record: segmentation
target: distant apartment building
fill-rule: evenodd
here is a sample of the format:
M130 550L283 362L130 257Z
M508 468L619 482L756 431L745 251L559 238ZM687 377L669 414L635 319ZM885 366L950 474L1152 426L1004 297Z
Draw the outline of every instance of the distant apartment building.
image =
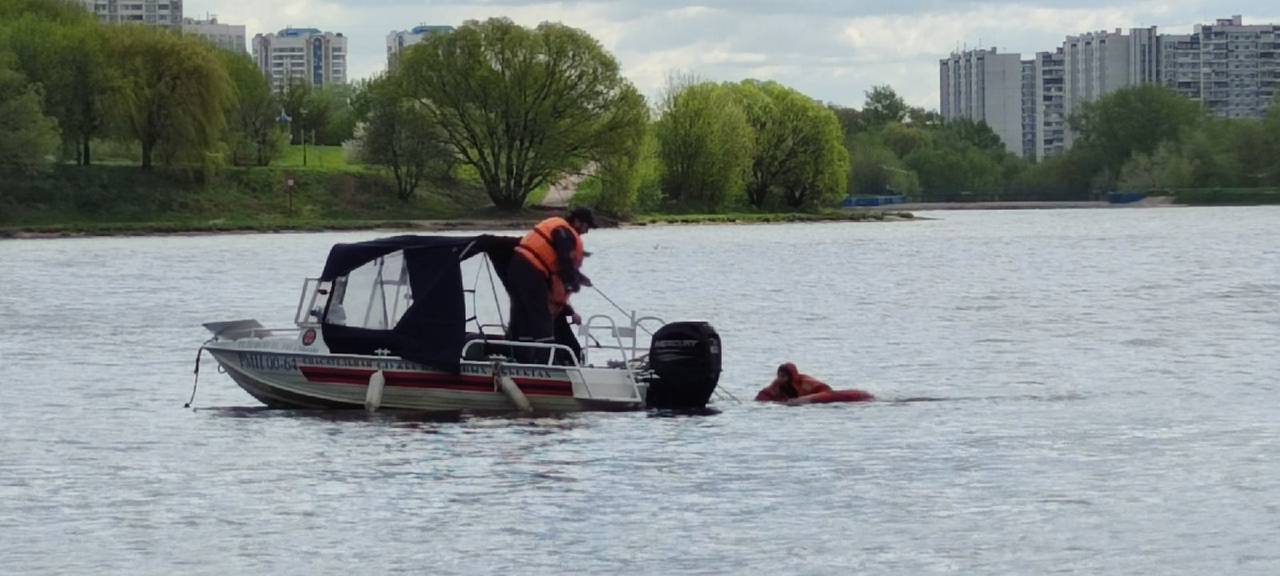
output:
M1228 19L1219 19L1213 24L1197 25L1192 35L1162 35L1160 44L1161 70L1160 83L1201 103L1206 110L1217 116L1235 118L1261 117L1280 91L1280 24L1245 25L1240 15Z
M941 83L941 113L945 121L963 118L985 122L1000 136L1006 147L1012 153L1022 155L1023 97L1023 70L1020 58L1017 54L1002 54L993 48L987 50L979 49L953 53L950 58L941 61L940 79Z
M1074 137L1066 120L1089 103L1123 88L1145 84L1162 84L1202 104L1206 111L1222 117L1245 118L1262 116L1280 93L1280 24L1245 25L1239 15L1210 24L1197 25L1193 34L1159 34L1156 27L1094 32L1070 36L1053 52L1039 52L1033 60L1021 61L1017 54L996 54L994 49L963 51L940 61L940 86L942 113L945 119L962 117L986 121L1003 140L1009 150L1031 160L1045 160L1070 148ZM1010 119L992 111L990 102L1006 102L1011 85L992 76L992 69L1009 71L1014 61L1020 61L1020 131L1010 131Z
M347 80L347 38L340 33L324 32L314 28L287 28L273 34L256 34L252 42L253 58L276 92L283 92L291 82L303 82L312 86L324 86L334 84L345 84Z
M183 20L182 27L184 34L200 37L222 49L239 53L246 53L245 39L246 35L244 26L219 23L216 17L211 17L205 20L200 20L187 18Z
M180 28L183 21L182 0L81 0L82 4L96 15L99 21L112 24L123 23Z
M1118 29L1113 32L1102 31L1067 37L1062 46L1064 74L1064 115L1069 118L1086 104L1123 88L1140 84L1157 82L1159 77L1157 53L1158 47L1156 27L1141 29L1132 29L1128 35ZM1075 135L1068 129L1066 133L1066 145L1070 146Z
M421 25L405 31L394 31L388 34L386 41L387 69L392 69L399 60L400 54L405 48L421 42L427 37L436 34L451 32L454 28L450 26L436 25Z
M1036 62L1032 60L1023 60L1021 64L1021 85L1022 119L1021 132L1022 136L1021 149L1021 155L1025 158L1031 158L1035 157L1037 135L1036 122L1037 104L1036 93Z
M1060 48L1053 52L1040 52L1032 62L1034 73L1033 95L1031 105L1034 116L1031 153L1023 157L1029 160L1040 161L1062 153L1066 147L1067 117L1065 109L1066 101L1065 78L1066 80L1065 55L1063 50Z

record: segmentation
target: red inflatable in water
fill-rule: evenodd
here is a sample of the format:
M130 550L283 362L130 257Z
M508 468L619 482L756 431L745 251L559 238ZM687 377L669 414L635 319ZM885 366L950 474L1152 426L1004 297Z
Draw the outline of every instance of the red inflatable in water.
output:
M779 366L775 380L768 386L760 391L756 397L757 401L785 402L791 404L851 402L869 401L874 399L873 395L865 391L853 389L847 390L834 390L829 386L813 377L800 373L794 363L786 363Z
M804 402L817 404L826 403L851 402L861 402L874 400L874 395L866 391L854 389L847 390L836 390L814 394L804 398Z

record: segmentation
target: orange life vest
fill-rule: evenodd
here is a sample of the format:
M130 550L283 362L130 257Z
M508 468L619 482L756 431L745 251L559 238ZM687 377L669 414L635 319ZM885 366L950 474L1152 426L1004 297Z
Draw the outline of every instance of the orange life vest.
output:
M581 237L569 222L560 217L552 217L539 222L532 231L525 235L515 250L524 257L540 271L547 275L549 279L558 277L560 271L559 260L552 239L553 232L560 228L566 229L572 236L575 242L573 258L575 268L579 268L582 264L584 257L584 249Z

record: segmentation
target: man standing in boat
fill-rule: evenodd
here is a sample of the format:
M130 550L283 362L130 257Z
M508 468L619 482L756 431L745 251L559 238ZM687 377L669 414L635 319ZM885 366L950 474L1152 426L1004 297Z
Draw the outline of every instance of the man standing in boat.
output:
M520 242L508 267L506 281L511 299L509 339L547 343L555 342L553 303L559 301L567 304L569 294L576 292L583 286L591 286L590 280L580 271L585 255L582 238L595 224L594 214L589 208L574 208L566 217L552 217L539 222Z

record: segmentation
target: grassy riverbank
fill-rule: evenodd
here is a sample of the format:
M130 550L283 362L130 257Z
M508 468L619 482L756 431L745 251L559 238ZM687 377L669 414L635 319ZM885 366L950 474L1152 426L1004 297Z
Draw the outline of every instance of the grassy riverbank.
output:
M1206 188L1204 189L1194 189L1178 190L1175 194L1176 202L1180 204L1199 206L1232 206L1255 205L1280 205L1280 189L1274 188Z
M225 168L212 175L185 170L140 171L136 167L107 165L86 167L61 165L36 175L6 177L0 189L0 235L18 235L23 233L120 234L152 232L301 230L396 227L415 221L494 217L493 210L475 207L489 204L482 190L469 182L448 180L425 182L416 198L404 203L395 197L392 179L381 172L334 166L307 167ZM292 194L285 182L293 180Z
M423 182L416 197L405 203L394 196L394 181L383 171L346 163L337 147L308 147L306 168L302 166L301 146L292 146L278 164L268 167L226 167L208 173L195 169L158 168L142 172L135 165L112 161L92 166L57 165L35 174L6 176L0 183L0 237L40 237L70 235L129 235L159 233L258 232L372 229L431 230L484 230L525 228L546 215L547 211L500 212L493 207L477 181L461 169L456 176ZM859 211L832 211L821 213L658 214L639 216L628 224L665 224L894 220L912 217L908 213ZM531 205L546 193L545 187L532 195ZM293 180L292 195L285 182Z

